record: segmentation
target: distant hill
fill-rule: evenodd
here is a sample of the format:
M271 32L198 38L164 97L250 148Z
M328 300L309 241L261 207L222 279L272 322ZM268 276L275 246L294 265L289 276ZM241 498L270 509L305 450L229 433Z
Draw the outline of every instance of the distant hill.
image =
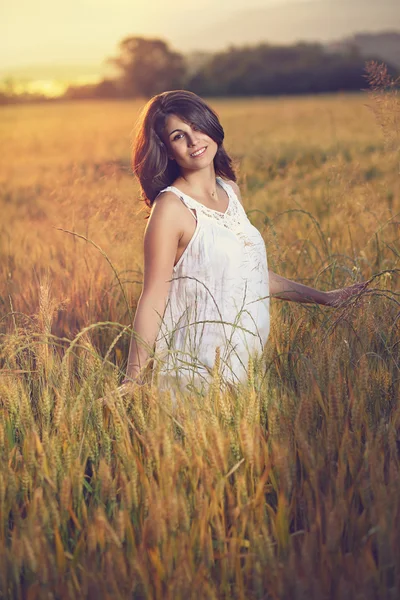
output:
M358 49L361 55L367 58L371 57L375 57L396 67L400 70L400 32L384 32L376 34L364 33L356 34L352 36L326 45L327 49L333 52L338 52L347 51L352 48Z
M352 36L346 38L323 44L322 45L328 52L337 53L349 52L353 48L358 50L361 56L370 59L380 60L400 70L400 32L389 31L378 33L358 33ZM191 51L186 53L189 74L195 73L199 69L208 61L214 52Z
M296 2L289 0L285 3L273 4L264 7L227 13L223 20L207 27L199 27L195 20L189 21L185 27L185 35L175 36L171 40L177 48L183 51L198 50L221 50L231 45L239 46L246 44L252 45L261 42L284 44L290 44L300 41L333 42L339 39L348 37L358 32L375 33L388 30L400 32L400 0L305 0Z

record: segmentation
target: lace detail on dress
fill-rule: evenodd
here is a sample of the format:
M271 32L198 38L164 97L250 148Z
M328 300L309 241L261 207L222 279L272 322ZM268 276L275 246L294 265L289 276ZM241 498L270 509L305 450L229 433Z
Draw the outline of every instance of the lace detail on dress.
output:
M264 266L265 244L259 231L250 223L245 210L238 198L231 185L218 178L224 188L231 197L231 201L232 211L227 215L228 219L224 225L233 231L242 243L248 258L248 262L250 270L263 270Z
M262 268L260 257L260 237L262 246L261 255L263 255L264 245L262 238L259 232L250 222L243 206L239 200L231 185L224 181L221 177L217 176L217 181L227 194L229 200L227 210L223 213L205 206L174 186L169 186L164 190L171 189L177 194L188 208L196 211L196 213L211 219L219 225L233 232L241 241L248 256L250 261L250 269Z
M175 191L180 197L186 206L197 211L208 218L218 222L222 226L238 233L243 222L243 221L247 221L247 215L242 205L238 199L232 187L221 178L217 177L218 181L227 194L229 200L227 209L224 213L207 207L194 199L174 186L168 186L164 191L171 189Z

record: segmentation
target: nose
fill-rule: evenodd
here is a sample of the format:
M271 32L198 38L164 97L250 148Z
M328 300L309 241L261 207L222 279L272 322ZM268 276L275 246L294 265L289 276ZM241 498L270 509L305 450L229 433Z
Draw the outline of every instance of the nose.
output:
M189 146L196 146L197 142L197 138L194 133L190 133L189 135L188 133L188 140Z

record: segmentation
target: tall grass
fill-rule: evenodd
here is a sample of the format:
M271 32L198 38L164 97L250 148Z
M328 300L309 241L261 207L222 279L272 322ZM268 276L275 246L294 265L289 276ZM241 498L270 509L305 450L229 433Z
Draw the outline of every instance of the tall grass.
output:
M141 237L145 215L135 203L135 189L129 174L124 137L134 119L131 105L77 105L4 109L4 117L13 116L16 133L2 124L9 150L2 176L2 256L0 378L0 589L3 598L205 598L396 598L400 588L399 538L400 364L398 271L399 181L396 169L399 145L384 143L384 132L365 105L374 106L373 95L224 102L216 103L235 157L241 158L240 183L249 216L265 236L271 269L324 290L371 277L367 292L337 310L273 301L270 338L260 361L250 361L248 382L229 392L221 392L217 373L206 398L190 397L173 409L170 396L147 384L122 398L117 389L126 361L130 332L130 310L134 310L141 282ZM106 129L93 145L91 136L101 118ZM26 156L25 173L16 171L16 156Z

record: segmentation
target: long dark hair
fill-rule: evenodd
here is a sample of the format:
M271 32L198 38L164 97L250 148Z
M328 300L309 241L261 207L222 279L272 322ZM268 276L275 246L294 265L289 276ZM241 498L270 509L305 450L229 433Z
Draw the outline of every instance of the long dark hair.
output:
M167 116L174 114L189 124L194 124L217 143L218 149L214 159L214 168L217 175L236 182L236 177L231 159L223 147L224 131L214 110L209 107L204 100L192 92L184 90L162 92L150 99L142 110L136 125L137 131L132 147L132 171L139 179L142 199L150 207L160 191L174 182L181 173L176 161L169 159L167 148L162 138Z

